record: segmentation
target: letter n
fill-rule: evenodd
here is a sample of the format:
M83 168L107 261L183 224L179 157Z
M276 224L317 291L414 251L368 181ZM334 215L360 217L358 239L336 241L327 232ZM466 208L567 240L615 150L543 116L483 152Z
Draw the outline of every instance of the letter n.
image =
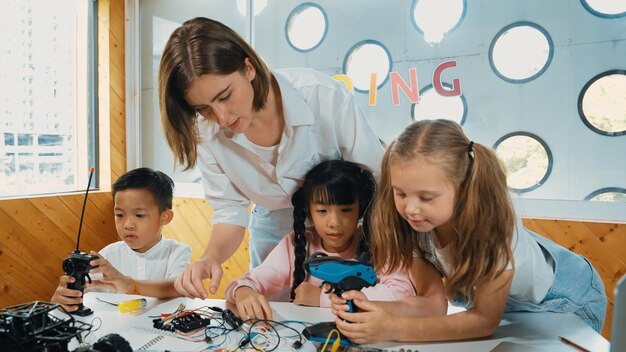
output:
M391 72L390 76L392 95L392 104L397 107L400 104L399 99L399 88L405 94L411 103L417 103L419 100L419 89L417 81L417 75L416 68L409 68L410 87L408 86L399 74L395 71Z

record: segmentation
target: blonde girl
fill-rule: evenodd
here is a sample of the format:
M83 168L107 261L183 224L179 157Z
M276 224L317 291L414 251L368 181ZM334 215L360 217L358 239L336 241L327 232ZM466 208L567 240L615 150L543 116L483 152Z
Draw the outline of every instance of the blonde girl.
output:
M412 311L397 309L403 302L392 304L371 302L357 292L344 293L343 299L354 299L361 312L348 313L344 300L333 296L333 308L339 330L354 342L367 343L384 340L413 341L455 340L489 336L498 327L504 312L515 311L543 312L572 312L598 332L602 329L606 308L606 298L603 284L597 272L586 259L524 228L516 217L508 192L505 173L492 149L469 140L458 124L447 120L418 121L408 126L388 148L382 162L380 191L375 201L372 218L372 255L376 268L413 268L415 262L427 261L435 267L443 280L446 298L451 304L465 307L467 311L457 314L426 317L414 317L420 307L415 305ZM418 293L421 287L429 285L430 278L413 269L412 274Z

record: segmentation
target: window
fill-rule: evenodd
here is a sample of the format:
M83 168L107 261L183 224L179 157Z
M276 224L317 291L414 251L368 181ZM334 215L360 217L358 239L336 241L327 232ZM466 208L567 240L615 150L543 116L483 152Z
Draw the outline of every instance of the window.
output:
M0 13L0 104L0 125L3 135L0 139L0 197L6 197L75 191L84 188L90 166L95 165L95 141L88 136L94 135L96 103L90 103L95 95L93 74L95 67L94 31L95 5L93 1L71 0L56 2L41 0L6 0Z
M585 200L593 201L616 202L626 202L626 189L621 188L617 187L606 187L608 188L603 188L595 191L586 196Z
M501 78L507 81L515 83L524 83L533 80L541 75L548 67L552 59L554 47L550 36L547 31L540 26L536 24L528 22L517 22L505 27L496 35L491 44L489 52L489 57L490 63L495 73Z
M621 136L626 134L626 71L622 70L612 70L600 74L590 80L583 88L579 96L578 110L581 118L584 124L593 131L599 134L609 136Z
M354 89L360 92L368 92L373 84L377 90L387 81L391 70L392 60L388 49L382 43L372 40L365 40L354 45L348 52L344 60L343 71L352 80ZM372 78L373 74L376 78L374 83Z
M507 174L507 182L509 187L512 191L521 193L530 191L539 187L546 181L550 174L552 167L552 153L544 141L537 136L526 132L516 132L506 135L497 141L494 147L498 157L504 164Z
M288 42L294 49L305 52L312 50L319 46L326 36L327 30L327 17L325 12L319 5L312 3L305 3L296 7L289 16L286 23L286 34Z
M413 0L411 7L411 16L412 22L419 32L423 33L425 42L433 44L441 42L446 34L457 28L464 16L466 5L465 0Z
M608 0L581 0L581 2L586 9L591 13L599 17L612 18L621 17L626 16L626 3L622 1Z
M413 104L411 112L414 121L430 119L446 119L454 121L461 125L464 124L467 114L467 104L464 95L448 97L441 96L436 91L431 84L420 91L420 97L417 104ZM441 84L448 89L454 87L448 83Z

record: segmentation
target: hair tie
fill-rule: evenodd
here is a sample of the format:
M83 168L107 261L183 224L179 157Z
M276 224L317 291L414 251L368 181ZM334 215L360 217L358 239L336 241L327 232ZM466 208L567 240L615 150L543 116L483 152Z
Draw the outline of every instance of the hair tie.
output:
M469 160L467 172L469 174L472 168L474 160L474 148L473 150L474 142L472 141L470 141L468 145L467 151Z

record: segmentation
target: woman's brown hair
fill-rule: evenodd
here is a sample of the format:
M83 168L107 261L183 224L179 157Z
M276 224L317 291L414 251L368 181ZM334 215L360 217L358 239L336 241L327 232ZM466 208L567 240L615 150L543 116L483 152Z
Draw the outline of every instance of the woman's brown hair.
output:
M470 141L457 123L447 120L425 120L412 123L388 147L382 161L379 191L375 199L371 224L371 247L374 263L378 271L385 267L389 272L400 268L408 270L412 263L414 251L421 254L417 241L417 234L396 211L391 183L390 170L394 161L410 162L419 156L441 167L456 189L453 215L449 221L457 233L456 239L450 244L453 255L452 269L447 278L445 288L446 296L451 300L458 291L470 302L474 287L500 275L512 261L511 240L515 225L515 214L509 196L504 169L492 149Z
M197 161L197 144L201 142L196 123L196 111L186 103L184 97L193 80L207 74L227 75L236 72L245 72L245 59L248 59L257 72L251 83L254 90L253 109L258 111L264 108L270 88L271 80L271 72L261 58L245 40L232 29L217 21L202 17L198 17L187 21L173 32L166 44L160 62L158 74L158 88L161 119L167 142L174 153L175 161L189 169L195 166Z

